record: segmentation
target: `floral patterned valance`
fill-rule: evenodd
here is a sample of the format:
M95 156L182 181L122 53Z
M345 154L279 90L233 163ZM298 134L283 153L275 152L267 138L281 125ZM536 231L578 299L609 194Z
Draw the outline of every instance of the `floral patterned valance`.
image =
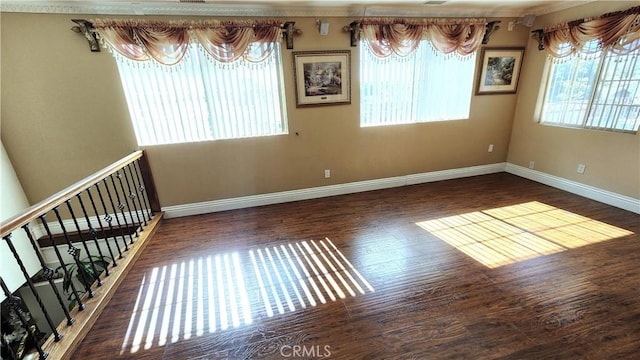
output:
M180 62L185 55L190 42L197 42L215 60L226 63L235 61L242 57L246 60L252 62L259 62L267 58L274 49L273 45L278 39L282 22L278 20L234 21L205 21L197 22L175 21L141 20L98 20L91 20L104 45L121 55L131 60L138 61L148 61L152 59L161 64L168 65L174 65Z
M556 58L563 58L578 53L598 52L606 47L619 54L629 53L640 47L640 26L640 5L624 11L609 13L593 19L582 19L547 27L542 30L541 41L544 48L550 55ZM598 42L598 47L590 47L584 46L589 42L594 40Z
M414 19L372 18L362 19L362 31L363 37L374 54L379 57L385 57L395 54L401 56L405 56L413 52L422 40L428 40L437 51L446 54L454 53L463 56L468 55L476 51L482 42L486 29L487 19L460 19L438 18Z

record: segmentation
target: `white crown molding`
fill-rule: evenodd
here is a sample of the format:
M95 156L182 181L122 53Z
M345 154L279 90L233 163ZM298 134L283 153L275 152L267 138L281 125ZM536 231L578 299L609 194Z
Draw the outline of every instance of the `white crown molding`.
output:
M609 191L556 176L510 163L507 163L505 171L512 174L547 185L566 191L616 207L629 211L640 214L640 199L637 199Z
M475 5L438 7L432 6L366 6L362 5L338 6L305 6L295 5L245 4L184 3L156 1L134 2L103 1L97 2L83 1L5 0L0 3L0 12L27 13L74 14L119 15L165 15L234 17L232 16L255 17L370 17L375 16L398 17L519 17L529 14L539 15L561 10L591 2L596 0L564 1L550 1L542 5L523 10L509 7L488 9L480 4Z
M323 16L328 17L355 17L362 16L364 11L360 8L330 7L311 7L289 6L285 8L266 5L257 5L235 4L231 6L206 3L171 3L153 2L137 3L103 2L95 3L63 1L54 3L45 1L25 1L7 0L0 3L0 11L5 12L34 13L63 14L129 15L171 15L194 16L214 16L225 17L229 16L264 17L286 16L305 17Z
M181 217L237 209L303 200L339 195L424 183L494 173L503 172L505 168L505 163L491 164L410 175L340 184L311 188L248 196L164 207L162 209L165 218Z

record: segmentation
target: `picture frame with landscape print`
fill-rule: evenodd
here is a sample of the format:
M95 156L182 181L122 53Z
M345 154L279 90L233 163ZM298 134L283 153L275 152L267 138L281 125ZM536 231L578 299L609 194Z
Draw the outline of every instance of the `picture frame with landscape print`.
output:
M328 105L347 104L351 104L350 83L350 50L341 50L337 51L313 51L293 52L294 73L296 96L296 107L302 107Z
M481 65L477 80L476 95L495 94L509 94L516 93L517 89L524 52L524 48L482 48Z

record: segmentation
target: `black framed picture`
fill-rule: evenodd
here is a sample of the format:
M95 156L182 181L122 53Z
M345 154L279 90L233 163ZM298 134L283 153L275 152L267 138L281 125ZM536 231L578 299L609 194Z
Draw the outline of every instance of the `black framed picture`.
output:
M483 48L481 56L481 69L478 73L477 80L476 95L495 94L505 94L516 93L524 51L524 48Z
M338 51L313 51L293 52L294 71L296 95L296 106L300 107L345 104L351 104L350 83L350 56L351 52L348 50L340 50Z

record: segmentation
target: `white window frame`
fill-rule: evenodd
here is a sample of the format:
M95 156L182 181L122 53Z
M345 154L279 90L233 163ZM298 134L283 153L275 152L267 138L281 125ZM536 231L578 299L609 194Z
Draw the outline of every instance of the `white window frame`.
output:
M617 79L606 77L607 66L612 66L611 62L620 63L612 60L608 56L616 56L611 50L606 48L590 54L577 54L568 59L555 60L548 57L541 90L541 97L537 119L539 123L549 126L606 131L629 133L636 134L640 125L640 77L632 78L635 67L640 67L640 48L629 54L617 57L629 56L633 59L625 58L623 71L627 71L629 77ZM577 104L580 108L584 107L584 110L576 110L569 105L570 99L557 105L564 105L563 110L558 112L562 118L559 122L549 119L552 115L546 112L548 106L552 106L547 100L555 89L552 88L554 71L558 65L568 62L575 66L572 80L575 84L577 67L576 62L597 60L595 76L587 84L590 88L588 100L583 104ZM607 82L611 83L618 82L614 95L612 101L601 103L596 102L596 98L601 98L599 93ZM635 85L635 93L627 97L619 97L615 93L620 90L620 83L625 83L626 86ZM593 41L584 46L595 50L597 43ZM606 119L600 118L596 120L597 113L603 114L608 110ZM611 89L606 92L605 101L610 99ZM579 121L572 121L567 117L576 115ZM630 69L625 68L631 60ZM629 118L635 114L635 121ZM613 118L610 111L614 112ZM624 120L621 116L627 116ZM628 123L620 123L625 120ZM625 125L631 122L631 126Z
M361 39L359 46L360 48L359 65L360 93L360 127L412 124L469 119L476 67L476 52L463 58L457 55L439 53L432 47L428 40L422 40L416 51L406 57L392 55L383 59L377 58L372 54L366 41ZM384 87L381 83L373 84L374 90L368 88L369 79L374 79L374 73L379 74L381 81L391 83L400 76L411 78L412 82L403 86L408 90L401 95L395 92L378 91L375 87ZM455 72L450 69L435 71L425 66L418 66L415 57L431 59L447 66L456 66L446 61L458 61L467 62L464 70L468 73ZM384 73L380 71L374 72L372 67L363 61L373 61L382 64L394 62L412 70L411 74L405 73ZM429 96L421 96L427 90L423 89L418 90L420 81L430 81L429 85L438 84L447 90L451 90L452 84L459 84L461 88L452 90L450 96L432 88ZM457 81L446 81L445 76L452 73L456 75L462 75L464 79ZM461 104L466 107L450 111ZM391 101L380 102L380 97ZM396 68L390 72L405 71ZM393 101L395 99L403 99L402 103Z
M138 145L146 146L289 134L288 130L282 59L280 44L276 43L273 53L263 63L252 63L243 59L227 64L211 59L197 43L191 43L185 58L179 64L170 67L154 63L136 63L116 54L118 67Z

